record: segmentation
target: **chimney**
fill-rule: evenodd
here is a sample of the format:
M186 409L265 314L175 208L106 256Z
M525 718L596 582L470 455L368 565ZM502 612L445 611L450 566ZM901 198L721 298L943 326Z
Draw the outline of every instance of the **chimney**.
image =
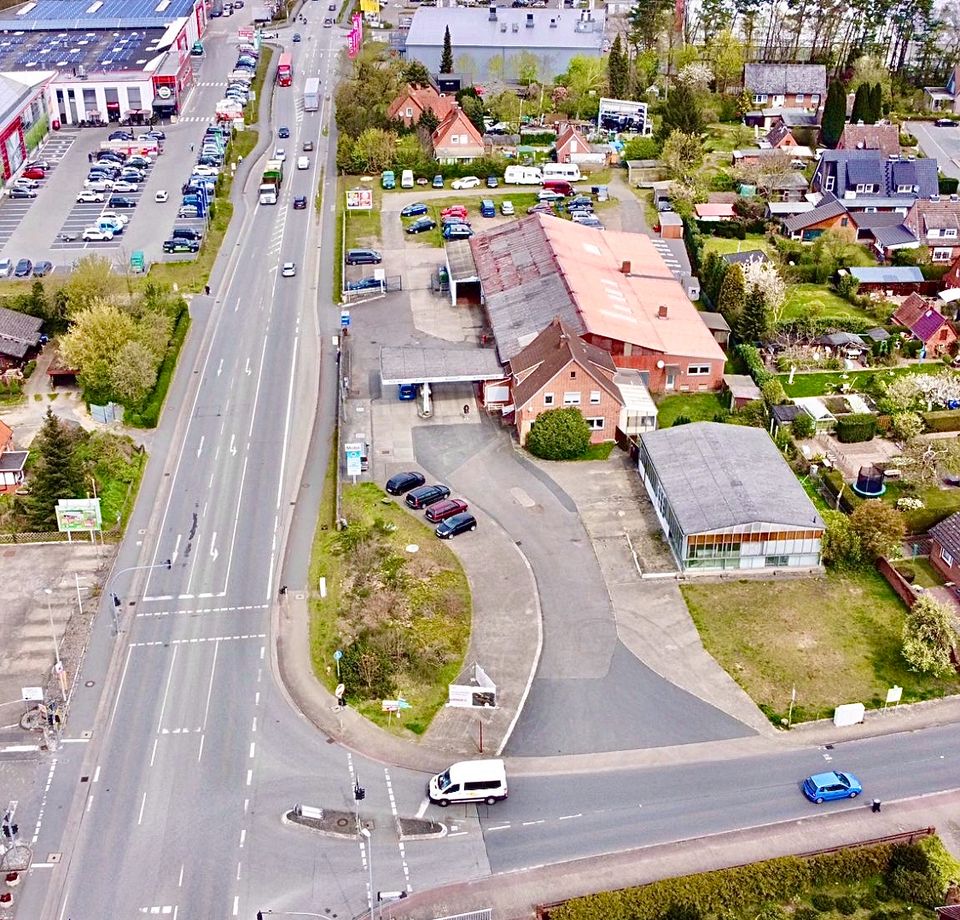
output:
M658 309L658 318L662 319L666 319L668 316L668 306L661 304Z
M631 261L627 260L622 261L620 270L622 274L627 275L631 274Z
M534 22L534 14L529 12L526 15L526 28L534 28L535 23Z
M489 21L493 22L497 21L497 15L496 4L492 1L489 6Z

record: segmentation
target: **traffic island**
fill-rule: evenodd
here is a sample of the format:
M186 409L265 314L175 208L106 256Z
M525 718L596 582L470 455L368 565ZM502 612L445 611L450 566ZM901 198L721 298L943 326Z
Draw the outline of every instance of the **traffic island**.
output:
M283 815L283 822L299 825L319 832L325 835L345 839L355 839L358 835L358 823L357 816L354 812L326 809L297 805ZM359 826L372 830L375 826L373 822L363 819Z

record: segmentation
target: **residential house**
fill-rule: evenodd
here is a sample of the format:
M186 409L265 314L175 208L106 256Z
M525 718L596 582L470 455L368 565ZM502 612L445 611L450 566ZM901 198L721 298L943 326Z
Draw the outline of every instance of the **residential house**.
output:
M43 321L39 318L5 308L0 308L0 370L21 366L26 360L34 356L43 338L40 331Z
M546 80L565 72L573 57L586 56L600 59L604 51L606 13L600 9L530 9L492 6L488 8L456 6L418 6L399 52L402 58L419 60L433 73L439 71L445 32L449 28L457 70L470 80L470 84L491 80L516 79L521 65L528 59L535 60L538 73Z
M23 482L25 465L29 451L20 451L13 449L13 433L11 428L0 420L0 492L15 491Z
M930 563L943 577L946 581L956 583L960 582L960 512L951 515L930 528L929 535L931 543L929 557Z
M711 422L697 422L646 433L640 438L638 469L676 562L682 571L788 569L819 568L824 522L768 433L764 429Z
M890 124L880 125L846 124L836 148L842 150L863 149L878 150L883 158L899 155L901 151L899 140L899 126Z
M460 107L454 106L433 133L431 138L434 156L438 162L445 164L468 163L483 156L485 149L482 136Z
M941 280L941 284L945 290L960 289L960 256L958 256L948 270Z
M893 315L892 321L909 329L913 337L923 342L927 357L932 358L940 357L948 352L957 340L958 336L952 325L933 305L920 295L912 292L901 304Z
M829 229L835 231L852 242L856 239L857 225L843 203L831 194L826 194L816 208L782 219L781 226L784 234L802 242L812 242Z
M609 230L602 232L537 213L475 235L469 241L473 264L457 268L452 277L478 277L486 316L502 362L508 363L557 316L583 339L609 353L617 367L638 369L644 384L652 393L717 390L721 385L725 355L701 319L682 286L647 235Z
M765 136L759 143L760 147L790 152L790 148L799 146L790 129L787 125L780 121L769 130Z
M508 362L514 419L520 443L524 443L532 425L541 413L550 409L566 407L578 407L590 427L592 443L614 440L623 402L614 380L617 369L609 353L586 342L558 316Z
M960 114L960 65L955 65L952 70L944 87L924 87L924 99L927 109L933 111L940 111L951 114Z
M391 120L400 120L408 128L417 124L425 112L431 111L439 121L443 121L456 105L454 97L439 93L432 85L425 86L407 85L402 92L389 106L386 116Z
M812 110L818 110L826 94L826 66L821 64L747 64L744 69L744 88L751 96L755 105L769 106L773 108L786 108Z
M939 195L938 162L929 158L893 160L882 155L880 149L838 149L823 151L811 182L812 190L832 194L844 201L850 210L865 210L871 208L878 211L902 210L905 215L915 200Z
M915 266L869 266L865 267L852 267L840 271L847 272L859 282L858 294L876 294L886 297L905 297L910 294L922 292L930 283L925 281L921 270Z
M569 123L559 129L555 145L557 163L591 164L601 166L606 163L606 153L602 151L597 151L593 149L577 126Z
M947 199L942 199L938 198L915 201L903 221L903 225L911 232L919 244L929 248L932 261L936 263L953 263L960 255L960 201L955 195Z

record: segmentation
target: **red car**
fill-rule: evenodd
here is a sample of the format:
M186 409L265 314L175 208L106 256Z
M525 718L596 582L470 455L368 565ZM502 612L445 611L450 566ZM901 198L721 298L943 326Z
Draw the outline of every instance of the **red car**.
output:
M29 179L37 180L45 178L46 173L44 169L40 167L31 167L23 172L23 177Z
M466 502L458 499L444 499L428 507L425 514L426 519L433 523L437 523L456 514L467 511L468 505Z
M465 218L468 212L466 207L462 205L455 205L446 208L441 211L441 218L450 217L456 217Z

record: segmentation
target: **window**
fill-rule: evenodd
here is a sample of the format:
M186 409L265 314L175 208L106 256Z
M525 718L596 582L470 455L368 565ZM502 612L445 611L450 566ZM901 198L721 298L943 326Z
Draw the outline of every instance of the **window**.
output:
M767 102L768 98L768 94L754 94L753 100L755 104L761 104Z
M411 106L408 106L406 110L406 116L412 118L413 116L413 110Z
M459 135L453 134L451 135L450 136L450 141L451 145L460 143L459 142Z
M909 184L902 184L897 186L897 193L911 193L913 190L913 186Z
M932 257L932 261L937 262L947 262L951 260L952 249L948 247L938 247L933 249Z
M861 183L856 185L855 190L859 193L873 193L875 190L875 185L868 183Z
M953 558L952 554L948 552L945 548L941 547L940 552L940 556L943 561L949 566L953 566Z
M709 364L705 364L701 365L689 365L687 372L689 376L702 376L709 375L711 368Z
M840 224L843 228L849 225L849 218L845 217L844 217L842 218L841 219Z
M590 403L597 406L601 401L601 391L591 391L590 396Z
M795 97L795 105L802 105L804 102L804 94L798 93Z
M579 391L568 391L564 393L564 406L579 406L581 402L581 395Z
M595 417L593 418L586 418L586 421L591 431L598 431L603 429L605 425L605 420L601 417Z
M948 228L943 231L943 236L946 238L956 238L958 232L956 228Z
M824 181L824 185L823 187L825 191L832 191L834 187L835 181L835 176L827 176Z
M570 379L576 379L576 370L571 370L570 373Z
M544 393L544 405L549 407L555 405L555 395L552 393Z
M465 791L499 790L501 788L501 784L500 780L487 780L483 781L469 781L464 784Z

